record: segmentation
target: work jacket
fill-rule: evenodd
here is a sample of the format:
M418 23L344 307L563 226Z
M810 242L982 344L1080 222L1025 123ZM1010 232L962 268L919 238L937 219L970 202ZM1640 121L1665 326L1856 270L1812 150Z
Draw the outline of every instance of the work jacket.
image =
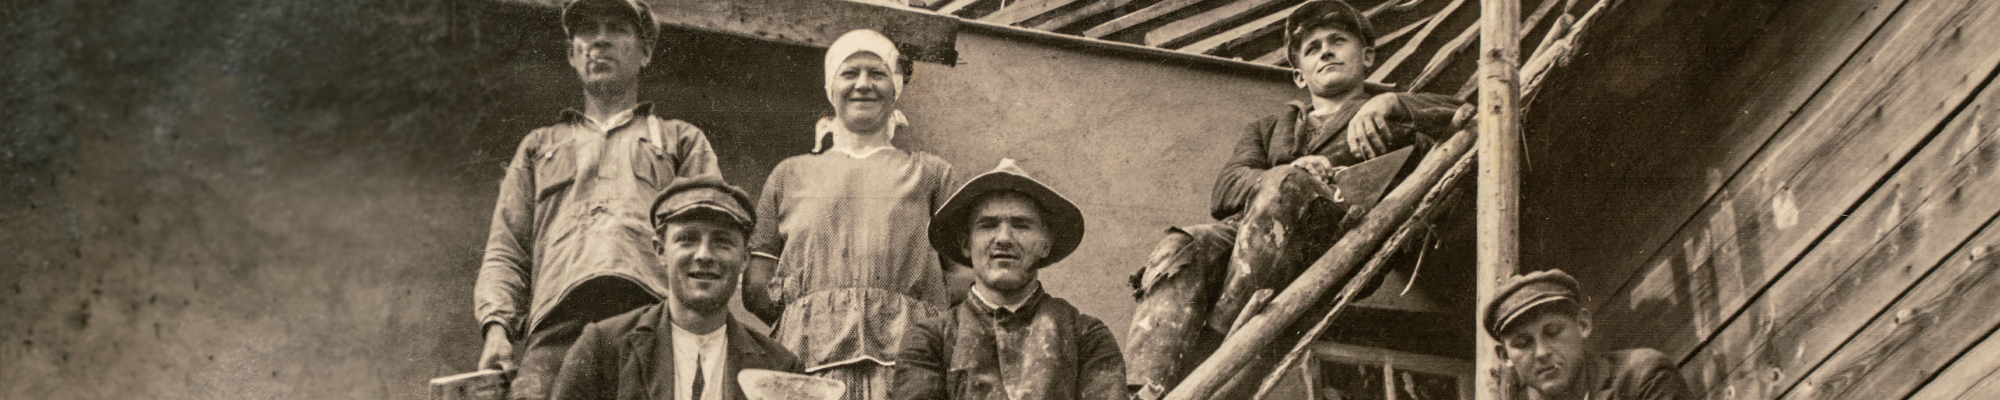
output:
M675 363L672 318L666 306L655 304L587 325L568 353L552 387L550 400L612 400L675 399ZM727 349L721 375L707 379L722 379L723 399L746 399L737 378L742 369L762 369L797 373L800 369L797 358L769 338L746 330L732 318L725 324Z
M1309 104L1297 101L1290 103L1280 112L1253 122L1239 137L1232 156L1224 166L1213 189L1211 216L1218 220L1225 220L1241 212L1254 197L1263 172L1306 156L1315 155L1326 156L1334 166L1352 165L1366 160L1349 148L1345 139L1348 123L1369 98L1350 100L1328 119L1324 129L1315 128ZM1429 93L1394 92L1398 109L1391 113L1389 146L1393 148L1419 142L1445 139L1451 132L1452 120L1462 102L1451 96Z
M1015 311L1000 310L975 297L962 301L942 323L921 325L906 336L900 362L895 368L893 399L943 400L1036 399L1060 400L1079 399L1126 399L1123 359L1114 337L1099 319L1083 314L1067 302L1038 290Z
M656 298L665 298L668 277L655 258L650 208L657 194L680 177L719 174L715 156L703 132L688 123L654 117L651 104L641 104L633 110L630 118L612 127L600 127L575 110L566 110L560 123L534 130L523 139L503 178L474 292L475 316L482 326L499 323L517 340L529 333L579 284L597 278L625 279L648 291Z

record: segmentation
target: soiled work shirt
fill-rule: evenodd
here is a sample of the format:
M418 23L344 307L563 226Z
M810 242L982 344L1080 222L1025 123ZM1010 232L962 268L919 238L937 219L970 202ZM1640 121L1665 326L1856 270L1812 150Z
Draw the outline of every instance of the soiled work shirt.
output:
M501 323L514 338L530 331L580 283L602 277L629 280L662 299L667 291L667 273L655 263L649 208L657 193L681 176L720 175L714 154L703 132L684 121L662 119L652 115L652 104L640 104L626 117L595 122L574 110L565 110L560 123L534 130L523 139L502 180L484 258L474 287L475 313L481 324Z
M883 149L858 158L838 150L792 157L781 162L770 174L757 208L762 214L750 243L754 254L778 261L771 288L773 299L786 306L773 335L801 359L807 372L858 362L893 365L904 332L919 321L941 317L946 308L940 260L927 239L930 216L950 195L951 165L935 155L898 149Z
M893 399L1054 399L1127 399L1122 356L1114 337L1099 319L1083 314L1067 302L1038 289L1016 309L997 307L980 298L967 299L954 308L950 319L941 324L925 324L909 333L897 365L891 395Z

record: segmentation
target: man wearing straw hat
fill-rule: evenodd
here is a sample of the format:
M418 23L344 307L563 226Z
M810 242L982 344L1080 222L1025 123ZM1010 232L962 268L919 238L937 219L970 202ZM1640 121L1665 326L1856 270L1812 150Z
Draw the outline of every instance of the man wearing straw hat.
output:
M658 30L646 4L639 0L569 0L562 9L561 22L568 38L568 62L578 75L584 91L584 110L564 110L558 124L536 129L523 138L501 182L487 245L474 287L474 312L486 340L477 367L483 370L518 370L508 394L513 399L537 399L545 397L567 349L587 323L659 301L667 291L668 274L660 268L651 245L653 235L646 208L656 194L680 178L719 174L716 158L704 133L688 123L656 117L652 105L638 101L640 70L649 64Z
M921 324L906 335L895 372L893 399L1126 399L1122 353L1105 324L1042 290L1036 275L1073 252L1081 241L1085 226L1080 210L1062 195L1023 172L1012 160L1003 159L995 170L977 176L960 188L934 216L929 229L930 244L943 256L971 267L976 278L970 297L953 308L941 324Z
M1545 270L1512 277L1504 284L1491 302L1485 305L1487 314L1481 326L1502 345L1495 349L1504 361L1504 368L1518 385L1510 389L1517 394L1511 398L1537 400L1623 400L1630 399L1663 400L1696 398L1683 381L1674 361L1656 349L1644 348L1596 352L1587 350L1593 324L1590 310L1578 301L1578 282L1562 270Z

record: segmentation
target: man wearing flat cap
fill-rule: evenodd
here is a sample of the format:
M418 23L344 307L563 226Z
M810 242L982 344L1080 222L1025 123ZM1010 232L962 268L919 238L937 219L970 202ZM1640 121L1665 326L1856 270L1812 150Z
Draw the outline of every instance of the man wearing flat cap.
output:
M1578 300L1577 280L1560 270L1546 270L1516 276L1509 280L1486 307L1486 315L1482 325L1502 346L1498 349L1506 371L1514 376L1516 399L1559 400L1696 399L1683 381L1674 361L1657 350L1645 348L1598 352L1588 351L1588 341L1592 331L1591 311Z
M479 369L518 370L508 394L512 399L542 399L547 393L547 381L556 375L565 351L587 323L656 302L667 293L668 274L655 259L647 207L660 191L682 177L719 175L715 157L705 134L688 123L656 117L650 104L638 102L639 71L649 63L658 31L646 4L638 0L570 0L562 9L561 21L568 38L568 59L584 88L584 109L563 111L558 123L527 133L505 171L474 291L474 312L486 340L478 365ZM517 342L525 342L520 354L515 354Z
M1128 336L1132 384L1139 386L1142 399L1163 395L1207 355L1195 343L1218 343L1258 290L1282 290L1343 234L1346 214L1359 212L1332 203L1341 189L1366 194L1365 183L1338 182L1337 172L1402 147L1440 140L1453 133L1462 102L1444 94L1399 92L1364 81L1375 63L1373 27L1362 13L1340 0L1313 0L1300 5L1283 21L1284 46L1297 83L1310 100L1291 102L1275 113L1250 124L1237 138L1234 153L1223 167L1214 186L1210 214L1218 222L1172 228L1132 280L1139 301Z
M745 399L742 388L735 379L743 368L798 372L799 361L775 341L746 329L732 317L727 305L750 258L746 240L756 221L748 194L716 177L703 176L679 180L659 195L652 208L653 226L657 231L656 249L669 277L670 295L667 300L586 325L568 353L552 386L551 398L562 400L628 399L695 400Z
M1070 201L1022 171L1012 160L1003 159L996 169L973 178L948 199L932 219L929 230L930 243L943 256L971 267L976 279L970 297L952 309L942 322L920 325L908 332L895 369L893 399L1125 399L1123 357L1107 325L1042 290L1036 274L1075 251L1083 236L1084 223L1080 210Z

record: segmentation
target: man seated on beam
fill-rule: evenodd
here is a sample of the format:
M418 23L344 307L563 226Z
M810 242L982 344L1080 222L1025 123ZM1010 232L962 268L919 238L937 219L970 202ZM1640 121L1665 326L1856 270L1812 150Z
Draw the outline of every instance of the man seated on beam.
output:
M971 399L1126 399L1122 354L1105 324L1042 290L1037 273L1072 253L1081 241L1085 225L1078 206L1020 170L1012 160L1003 160L996 169L972 179L947 200L928 225L931 244L942 256L971 267L976 280L969 296L938 321L918 325L906 334L894 374L893 399L948 400Z
M1364 15L1340 0L1313 0L1303 4L1284 20L1284 41L1296 84L1310 94L1310 102L1292 102L1278 113L1254 122L1241 135L1213 190L1211 215L1220 222L1171 229L1132 281L1141 303L1134 315L1126 354L1131 354L1128 383L1139 386L1140 397L1150 399L1169 391L1187 371L1200 363L1260 289L1282 290L1348 229L1341 222L1350 211L1334 205L1329 194L1367 190L1334 181L1339 171L1406 145L1431 143L1450 135L1462 102L1447 95L1398 92L1364 82L1375 61L1373 30Z
M1558 400L1695 399L1695 395L1688 389L1674 362L1658 350L1647 348L1597 352L1588 351L1592 325L1591 311L1578 301L1577 281L1561 270L1547 270L1514 277L1499 290L1493 301L1486 305L1485 330L1502 345L1495 349L1504 363L1504 368L1518 385L1510 389L1515 399Z
M798 359L772 339L748 330L733 319L728 303L750 258L746 240L756 220L749 195L711 175L679 179L656 198L651 209L658 257L669 277L670 296L664 301L586 325L577 340L569 349L551 389L552 400L625 399L698 400L745 399L745 395L736 378L743 369L761 369L797 373L800 367Z

